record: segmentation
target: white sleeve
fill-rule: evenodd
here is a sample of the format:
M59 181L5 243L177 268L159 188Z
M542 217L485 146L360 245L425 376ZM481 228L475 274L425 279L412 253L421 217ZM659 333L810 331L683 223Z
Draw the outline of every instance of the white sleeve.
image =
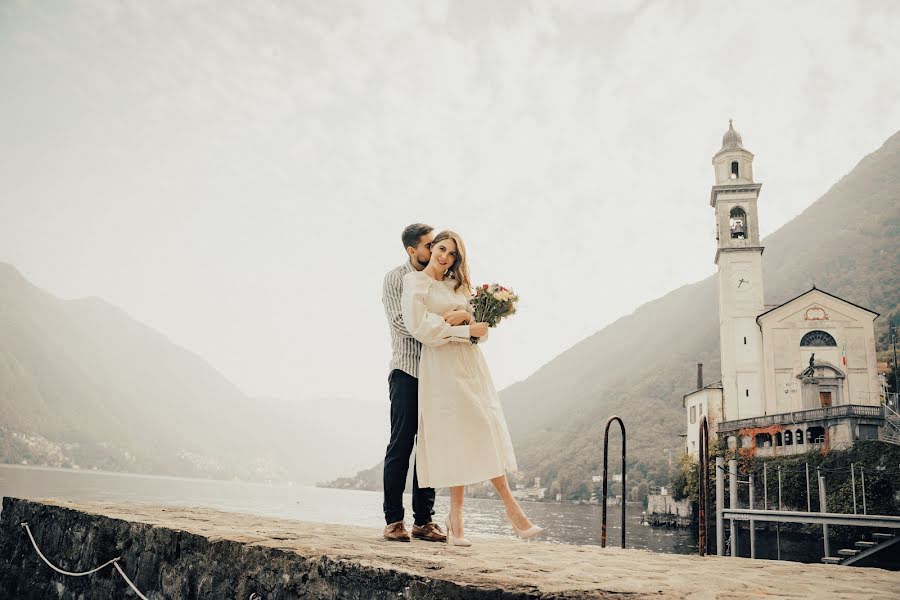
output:
M415 339L427 346L439 346L450 342L452 338L469 338L469 325L450 326L442 316L428 311L424 300L428 290L429 282L417 272L405 275L403 279L401 306L403 321L406 328Z

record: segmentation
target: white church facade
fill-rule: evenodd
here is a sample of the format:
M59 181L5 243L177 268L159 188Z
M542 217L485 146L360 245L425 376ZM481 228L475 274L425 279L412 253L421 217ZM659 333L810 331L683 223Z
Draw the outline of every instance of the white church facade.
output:
M762 247L759 236L757 204L762 185L753 180L753 154L743 147L741 138L730 122L720 151L712 158L716 176L709 200L716 214L717 246L715 261L718 269L721 381L705 386L698 380L698 389L684 396L687 424L686 451L696 456L699 450L699 420L706 415L711 435L724 438L730 448L742 448L762 456L802 453L812 449L847 448L860 439L876 439L884 425L881 388L877 378L874 330L875 312L813 287L803 294L776 307L766 307L763 298Z

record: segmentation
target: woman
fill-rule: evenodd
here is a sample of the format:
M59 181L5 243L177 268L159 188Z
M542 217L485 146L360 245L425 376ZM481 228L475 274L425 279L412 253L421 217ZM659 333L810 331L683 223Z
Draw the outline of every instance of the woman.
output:
M507 518L519 536L526 539L541 533L543 529L532 524L512 495L505 473L517 468L513 449L498 396L479 346L472 343L470 336L482 341L487 338L488 324L472 322L471 287L464 244L457 233L445 230L433 238L430 263L421 271L404 275L401 304L404 323L407 329L423 346L419 369L419 417L416 456L416 470L420 487L450 487L450 513L446 521L448 543L463 546L472 545L464 536L462 513L464 485L490 480L505 505Z

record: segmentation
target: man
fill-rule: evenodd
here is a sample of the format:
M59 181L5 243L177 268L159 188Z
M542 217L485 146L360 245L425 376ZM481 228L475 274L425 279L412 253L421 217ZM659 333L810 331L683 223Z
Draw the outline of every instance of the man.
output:
M386 523L384 537L390 541L410 542L411 538L404 525L403 492L405 488L410 457L412 453L418 426L418 368L422 345L410 335L403 323L401 311L402 282L405 274L424 269L430 261L433 230L432 226L416 223L405 228L401 236L408 260L385 275L383 287L383 302L390 329L392 342L392 356L389 379L391 434L384 461L384 511ZM417 476L414 470L412 500L414 519L412 537L428 541L445 542L446 538L438 525L432 521L435 492L434 488L419 488Z

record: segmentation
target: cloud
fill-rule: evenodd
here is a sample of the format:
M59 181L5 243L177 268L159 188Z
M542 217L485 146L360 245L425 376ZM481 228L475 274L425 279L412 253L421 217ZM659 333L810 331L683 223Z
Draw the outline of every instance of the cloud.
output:
M294 396L351 395L381 399L389 344L378 298L382 273L404 258L396 238L405 223L421 220L455 228L467 239L477 280L502 280L522 293L524 308L486 348L499 385L524 377L557 353L641 303L712 272L711 158L731 117L757 159L755 173L764 184L760 217L765 234L798 213L900 125L895 57L900 55L900 14L893 3L811 3L734 5L644 2L484 3L480 2L174 3L6 3L0 9L0 127L17 141L0 148L0 255L55 292L70 296L101 295L196 351L253 394ZM581 300L575 309L561 300L561 293Z

